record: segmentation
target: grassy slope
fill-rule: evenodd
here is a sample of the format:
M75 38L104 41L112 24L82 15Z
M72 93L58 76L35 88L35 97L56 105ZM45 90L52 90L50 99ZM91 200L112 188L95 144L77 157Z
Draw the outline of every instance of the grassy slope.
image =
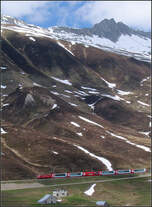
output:
M150 206L150 187L152 183L148 182L149 178L141 178L137 179L125 180L120 180L102 183L97 183L95 189L95 193L90 197L85 195L84 192L93 184L86 184L72 185L61 187L67 190L69 194L63 201L61 206L76 205L82 205L92 206L96 201L101 200L106 200L109 204L122 206L127 205L139 205ZM36 204L38 200L46 194L50 193L58 187L51 187L46 185L46 187L33 189L16 190L2 191L2 202L3 206L13 206L13 203L16 207L17 205L40 206ZM90 180L95 181L95 178L83 178L81 181L85 182ZM73 182L79 182L80 179L69 179ZM58 180L58 185L61 181L62 184L62 180ZM111 179L110 177L105 179ZM53 184L52 182L49 184ZM41 182L44 183L44 181Z

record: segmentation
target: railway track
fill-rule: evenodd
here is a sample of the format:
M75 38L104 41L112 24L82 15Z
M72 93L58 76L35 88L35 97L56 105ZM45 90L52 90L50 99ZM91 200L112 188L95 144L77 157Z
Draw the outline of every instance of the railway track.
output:
M28 184L27 180L24 180L23 182L25 181L26 182L25 183L14 183L18 181L22 182L20 181L22 180L15 180L17 181L14 180L6 182L8 181L1 181L1 189L2 191L7 190L23 189L28 188L39 188L60 186L62 186L76 185L85 184L98 183L107 182L116 181L120 180L135 179L147 177L149 177L152 175L149 173L145 175L140 175L132 177L117 178L104 180L97 180L81 182L73 183L74 182L68 183L57 184L47 185L41 184L37 182L34 183L34 181L38 181L39 180L35 179L28 180L29 181L33 183L29 183ZM46 179L49 180L51 179Z

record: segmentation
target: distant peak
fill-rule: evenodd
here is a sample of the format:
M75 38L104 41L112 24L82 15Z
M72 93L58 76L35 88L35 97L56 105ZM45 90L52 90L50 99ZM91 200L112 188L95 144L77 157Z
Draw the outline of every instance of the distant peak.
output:
M105 19L95 25L102 24L116 24L116 22L114 18L110 18L112 19Z

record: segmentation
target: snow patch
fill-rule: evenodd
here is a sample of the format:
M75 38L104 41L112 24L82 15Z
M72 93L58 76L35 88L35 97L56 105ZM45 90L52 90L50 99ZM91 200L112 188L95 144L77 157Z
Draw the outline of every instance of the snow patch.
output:
M11 105L8 103L4 104L1 106L4 107Z
M64 84L72 86L71 85L73 84L68 81L70 80L64 80L51 76L51 78L59 82Z
M150 106L150 105L145 103L138 100L137 102L144 106Z
M126 138L115 134L108 131L105 132L109 133L112 137L113 136L126 141L126 143L133 145L144 150L148 152L152 152L151 151L149 147L144 147L146 146L136 144L130 141Z
M70 41L72 45L75 45L77 43L74 41Z
M52 110L58 107L58 105L56 104L54 104L51 109Z
M52 151L53 153L57 155L58 154L60 154L58 152L54 151Z
M110 98L116 101L121 101L121 100L126 102L126 103L130 104L131 102L126 100L123 98L121 98L117 95L113 96L108 94L102 94L102 96Z
M59 94L62 96L68 98L72 98L70 96L63 94Z
M1 68L0 66L1 70L6 70L8 68L4 66L1 66Z
M141 134L145 134L143 135L149 136L149 135L151 131L147 131L149 132L138 132ZM151 123L151 122L150 121L150 123Z
M22 84L17 85L19 86L19 89L23 89L23 88Z
M148 77L144 79L140 82L141 84L146 81L150 79L150 77Z
M101 77L102 80L107 84L109 88L115 88L116 86L116 84L115 83L111 83L107 81L103 78Z
M95 91L88 91L89 94L101 94L99 92Z
M2 85L1 84L1 88L4 89L8 86Z
M79 106L73 103L68 102L69 104L76 107L77 106Z
M6 134L7 133L1 126L1 134Z
M133 94L133 92L128 92L120 90L117 90L119 95L123 95L122 96L126 95Z
M117 101L124 100L121 98L117 95L114 96L106 94L102 94L102 96L111 98L112 99Z
M34 82L33 84L34 86L43 87L43 86Z
M83 120L96 126L98 126L102 128L105 128L103 126L99 124L88 119L84 117L80 116L78 117Z
M58 40L57 44L58 42L58 45L62 47L66 50L71 54L74 56L74 54L69 50L60 42Z
M63 91L71 94L74 93L68 90L65 90Z
M95 103L91 104L88 104L88 105L94 112L95 107L95 105L94 107Z
M36 41L33 37L29 37L29 39L35 42Z
M49 91L53 94L56 95L61 95L59 93L54 91Z
M76 94L84 96L85 96L89 95L83 91L79 90L80 91L74 91Z
M144 147L146 146L136 144L129 141L125 141L128 143L135 146L144 150L144 151L151 152L150 148L148 147Z
M108 160L103 157L96 156L95 154L91 153L87 150L80 146L76 145L73 145L76 147L87 154L91 155L90 156L95 158L102 162L107 168L110 172L111 171L113 170L112 165L109 160Z
M25 73L26 72L22 72L20 73L24 75Z
M84 135L80 132L81 133L76 133L77 135L82 136Z
M70 122L71 124L77 127L80 127L80 125L74 122Z
M116 137L123 140L127 140L127 139L121 136L115 134L108 131L105 131L108 133L112 136Z
M92 196L95 191L94 188L96 185L97 184L93 184L88 190L83 193L87 194L85 195Z
M96 91L97 89L86 87L81 86L82 89L89 90Z

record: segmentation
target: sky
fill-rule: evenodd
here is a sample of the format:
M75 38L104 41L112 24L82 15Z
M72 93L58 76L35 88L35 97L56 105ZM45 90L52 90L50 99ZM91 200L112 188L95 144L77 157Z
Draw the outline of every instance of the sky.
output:
M66 26L76 28L86 28L91 27L95 24L100 22L105 18L109 19L114 18L116 22L120 21L135 29L147 31L151 30L151 1L85 1L87 0L81 1L46 1L40 0L42 1L2 1L1 6L2 15L6 15L10 16L15 17L24 21L27 23L37 25L46 28L53 26Z

